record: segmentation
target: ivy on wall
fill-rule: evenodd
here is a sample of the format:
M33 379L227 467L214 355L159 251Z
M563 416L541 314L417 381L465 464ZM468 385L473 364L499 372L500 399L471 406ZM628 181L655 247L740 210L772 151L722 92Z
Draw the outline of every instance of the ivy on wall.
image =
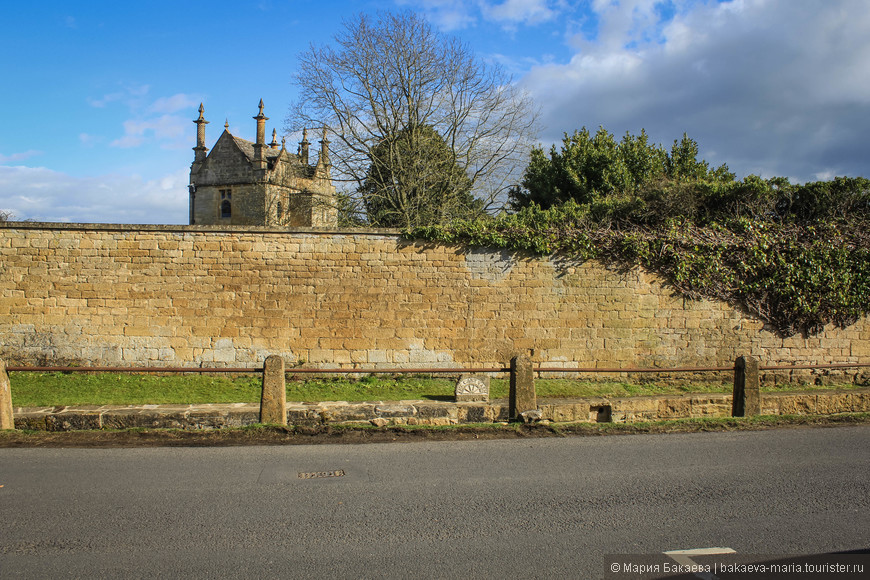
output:
M405 235L411 238L507 249L541 255L559 254L579 260L595 259L613 267L629 269L639 266L662 277L676 292L693 299L707 298L725 301L764 321L781 336L818 334L828 323L844 328L870 313L870 180L857 178L793 185L783 178L764 180L752 175L741 181L708 181L663 180L633 192L601 197L584 204L571 200L543 209L534 202L511 214L406 230Z

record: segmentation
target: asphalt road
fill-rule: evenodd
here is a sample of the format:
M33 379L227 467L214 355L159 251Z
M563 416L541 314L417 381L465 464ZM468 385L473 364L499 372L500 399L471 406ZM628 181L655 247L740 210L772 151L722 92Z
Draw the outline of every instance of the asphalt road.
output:
M0 578L269 578L490 578L523 577L605 578L610 554L661 554L666 551L724 547L742 554L814 554L870 549L870 426L744 432L491 441L264 447L111 449L0 449Z

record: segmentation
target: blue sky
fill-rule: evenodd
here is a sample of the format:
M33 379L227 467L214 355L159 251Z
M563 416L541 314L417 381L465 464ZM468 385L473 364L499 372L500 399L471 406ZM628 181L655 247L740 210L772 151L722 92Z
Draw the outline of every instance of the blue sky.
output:
M298 53L312 44L328 44L345 20L360 12L411 9L427 17L438 29L464 39L480 57L503 66L533 95L542 113L541 144L549 145L582 126L603 127L619 136L645 128L655 142L669 144L686 132L700 143L701 155L715 165L726 163L741 177L751 173L806 181L842 175L870 177L870 17L865 0L450 0L318 1L283 0L188 2L64 2L48 0L35 5L5 3L0 10L0 48L3 54L0 99L0 210L12 211L16 218L52 221L135 223L187 223L187 178L194 151L196 107L203 101L207 120L207 146L211 147L228 119L232 133L252 140L258 100L264 99L268 131L281 128L296 89L290 84Z

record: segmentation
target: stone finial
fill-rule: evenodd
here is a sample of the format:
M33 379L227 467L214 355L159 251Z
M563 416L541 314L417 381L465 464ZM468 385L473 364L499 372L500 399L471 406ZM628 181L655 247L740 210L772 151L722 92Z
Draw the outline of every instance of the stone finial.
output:
M321 145L321 150L319 159L318 164L327 167L330 165L329 152L329 142L327 135L328 128L324 125L322 140L320 141Z
M254 117L256 121L256 141L254 145L254 166L259 169L264 170L267 168L267 162L265 157L264 148L266 147L265 138L265 123L269 118L264 115L263 110L264 105L262 99L260 99L258 116Z
M277 138L277 133L276 129L273 129L272 138L272 140L270 144L270 148L274 149L278 147Z
M299 154L300 160L303 165L308 165L309 161L309 148L310 144L308 140L307 133L307 128L303 128L303 138L299 145Z
M281 148L282 150L286 150L286 138L282 136L281 144Z
M228 119L227 120L226 118L224 127L227 132L229 128Z

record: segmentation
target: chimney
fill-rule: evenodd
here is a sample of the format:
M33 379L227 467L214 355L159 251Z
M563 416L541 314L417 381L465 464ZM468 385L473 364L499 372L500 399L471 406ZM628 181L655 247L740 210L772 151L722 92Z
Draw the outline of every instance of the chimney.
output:
M323 137L321 141L320 140L321 146L320 156L318 161L318 165L323 165L327 170L330 166L329 151L329 144L330 142L327 137L327 128L325 125L323 128Z
M255 166L260 169L266 169L267 165L264 148L266 147L265 138L265 121L269 119L264 115L263 110L264 107L262 98L259 103L259 112L257 116L253 117L257 122L257 132L256 141L254 148L255 157L254 162Z
M205 146L205 125L209 123L203 118L204 108L202 102L199 108L199 116L197 120L192 121L197 124L197 140L196 145L193 149L195 152L195 158L194 163L201 163L206 157L208 150Z
M309 146L310 144L307 138L307 128L303 128L303 139L300 143L300 160L303 165L308 165L309 161Z

